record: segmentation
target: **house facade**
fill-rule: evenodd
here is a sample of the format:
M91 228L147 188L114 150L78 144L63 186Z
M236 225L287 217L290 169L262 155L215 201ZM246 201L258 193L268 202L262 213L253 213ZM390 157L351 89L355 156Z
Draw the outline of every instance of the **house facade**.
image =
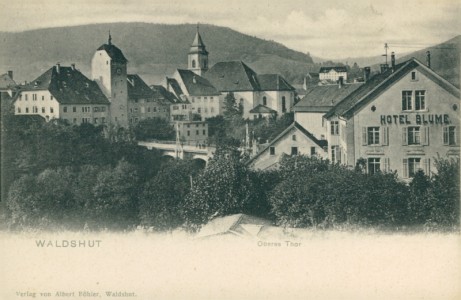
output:
M294 122L278 136L274 139L263 149L250 159L247 165L256 170L269 170L278 168L280 161L284 155L298 155L315 156L321 158L327 158L327 140L319 140L316 138L308 131L298 123Z
M37 115L42 117L47 121L55 119L62 119L72 124L90 123L96 125L109 123L110 115L109 109L110 103L95 81L89 79L76 69L74 64L70 67L65 67L57 64L33 81L21 88L13 103L16 115Z
M327 81L331 81L335 82L339 80L340 77L342 77L344 81L347 81L347 77L348 73L347 72L347 68L343 66L334 66L332 67L321 67L319 71L319 80L322 81L326 80Z
M373 173L379 171L396 171L399 177L405 179L410 178L420 169L429 175L434 171L434 159L438 156L459 157L460 93L458 89L419 61L414 58L395 66L371 78L355 91L340 101L325 117L327 121L327 138L329 145L329 157L332 161L352 166L361 158L365 159L367 171Z

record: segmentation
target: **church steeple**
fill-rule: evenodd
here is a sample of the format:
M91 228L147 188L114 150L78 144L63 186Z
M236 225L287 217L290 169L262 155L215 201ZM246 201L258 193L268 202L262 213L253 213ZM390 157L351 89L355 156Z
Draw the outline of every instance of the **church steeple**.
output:
M199 75L201 75L208 70L208 53L201 37L199 30L199 24L197 24L197 28L195 37L191 45L190 50L188 54L188 69L194 72Z
M111 45L113 43L111 42L112 40L111 34L109 29L108 45Z

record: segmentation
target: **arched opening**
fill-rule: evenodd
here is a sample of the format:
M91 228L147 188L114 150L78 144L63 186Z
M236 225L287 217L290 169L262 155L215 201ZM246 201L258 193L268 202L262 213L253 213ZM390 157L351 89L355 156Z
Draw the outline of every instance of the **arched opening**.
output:
M267 106L267 98L265 95L263 98L263 105L266 106Z
M193 167L196 169L203 169L205 168L207 163L206 160L205 160L201 158L194 158L192 159Z

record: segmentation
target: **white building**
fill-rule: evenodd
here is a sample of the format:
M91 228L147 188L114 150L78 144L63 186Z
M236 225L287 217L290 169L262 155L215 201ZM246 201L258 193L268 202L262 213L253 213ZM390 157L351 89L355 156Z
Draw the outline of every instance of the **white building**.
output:
M332 67L321 67L319 71L319 80L322 81L327 80L325 81L330 81L337 82L341 76L345 82L346 80L347 82L347 68L343 66L336 66Z
M371 78L352 93L344 98L331 110L325 116L327 123L327 136L329 147L329 157L332 161L354 166L361 157L366 160L368 172L373 173L377 171L396 171L400 178L411 178L419 168L429 175L434 171L433 162L438 155L459 157L460 90L441 77L427 66L413 58L398 65L393 62L393 67Z

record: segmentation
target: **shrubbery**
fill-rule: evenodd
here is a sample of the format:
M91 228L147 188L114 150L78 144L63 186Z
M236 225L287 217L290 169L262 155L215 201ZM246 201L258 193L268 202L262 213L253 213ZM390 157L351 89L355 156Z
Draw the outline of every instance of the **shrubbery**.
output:
M282 226L303 227L371 226L382 228L422 227L433 229L459 228L460 193L459 178L459 159L435 158L436 173L429 177L419 171L408 185L391 173L366 174L360 159L356 168L350 169L321 159L302 156L285 156L281 161L279 170L261 172L249 169L240 153L231 145L221 146L204 170L193 161L164 161L158 152L138 147L124 132L112 131L110 139L104 138L102 129L88 125L76 126L34 123L12 126L7 122L4 140L10 142L2 150L8 160L2 159L2 175L9 174L8 178L2 181L2 195L5 201L10 228L57 228L98 230L102 229L127 230L139 225L153 227L157 230L171 230L181 226L191 230L196 230L213 218L236 213L245 213L273 220ZM221 131L220 119L216 119L215 130Z

